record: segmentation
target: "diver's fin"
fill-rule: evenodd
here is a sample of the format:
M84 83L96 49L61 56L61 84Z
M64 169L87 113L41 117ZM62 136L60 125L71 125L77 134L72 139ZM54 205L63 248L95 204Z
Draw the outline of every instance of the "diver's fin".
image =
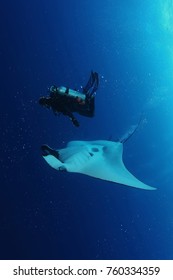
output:
M99 82L99 77L97 72L95 72L91 71L90 77L88 82L86 86L83 89L83 93L87 94L86 95L89 99L94 97L98 88Z
M94 72L93 75L94 75L94 79L92 88L90 94L89 92L89 97L93 97L95 95L98 88L99 82L99 77L97 72Z
M92 86L93 85L94 75L93 71L92 70L89 78L89 79L87 83L83 88L83 93L87 94L89 90Z

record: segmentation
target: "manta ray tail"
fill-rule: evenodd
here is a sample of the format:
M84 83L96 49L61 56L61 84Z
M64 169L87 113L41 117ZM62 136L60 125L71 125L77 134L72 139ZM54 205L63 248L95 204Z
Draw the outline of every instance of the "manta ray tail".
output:
M140 125L143 119L143 115L142 115L139 121L136 125L132 125L128 131L119 139L119 142L124 143L136 132Z

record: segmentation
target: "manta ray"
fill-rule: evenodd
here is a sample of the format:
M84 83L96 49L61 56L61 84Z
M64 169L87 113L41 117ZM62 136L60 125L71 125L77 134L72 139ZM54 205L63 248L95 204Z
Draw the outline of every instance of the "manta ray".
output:
M83 174L94 177L99 179L108 181L136 188L148 190L154 190L155 188L143 183L128 171L123 162L122 156L123 154L123 144L133 133L137 129L135 128L132 132L128 133L123 139L117 142L113 141L104 140L86 141L74 141L68 142L66 147L62 149L53 149L46 145L41 145L42 155L43 157L50 166L59 171L74 172Z

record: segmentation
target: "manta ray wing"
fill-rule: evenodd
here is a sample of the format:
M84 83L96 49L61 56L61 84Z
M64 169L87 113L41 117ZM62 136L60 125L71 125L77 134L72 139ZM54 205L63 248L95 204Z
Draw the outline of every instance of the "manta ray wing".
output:
M115 142L103 140L98 140L96 141L72 141L67 144L67 148L56 150L49 148L49 152L43 154L44 159L46 160L49 165L58 170L65 170L69 172L74 172L83 174L104 180L113 182L133 187L138 188L149 190L154 190L155 188L149 186L143 183L130 173L124 165L122 158L123 150L123 144L119 142Z

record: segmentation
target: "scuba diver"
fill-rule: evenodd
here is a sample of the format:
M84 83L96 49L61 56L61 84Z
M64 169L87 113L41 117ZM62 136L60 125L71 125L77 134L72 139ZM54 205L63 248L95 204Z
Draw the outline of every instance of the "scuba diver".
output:
M49 92L49 96L47 97L41 97L39 100L39 104L47 108L52 109L55 115L60 115L61 113L64 115L69 117L72 122L74 126L79 127L79 123L74 116L73 113L78 113L81 115L88 117L93 117L94 115L95 103L95 97L97 89L98 89L99 81L98 73L91 71L91 73L88 81L85 87L82 88L82 92L76 91L78 90L73 90L67 87L62 86L58 87L54 85L50 87Z

